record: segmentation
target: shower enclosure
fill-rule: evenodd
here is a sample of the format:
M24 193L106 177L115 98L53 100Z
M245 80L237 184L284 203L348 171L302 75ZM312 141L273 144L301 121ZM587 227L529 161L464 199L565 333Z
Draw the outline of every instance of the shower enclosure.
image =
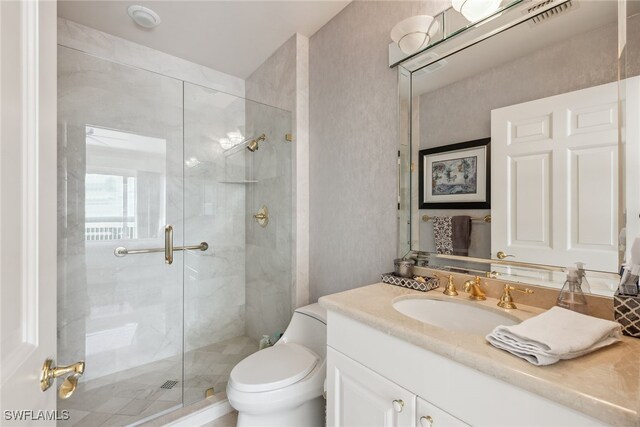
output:
M259 337L284 331L291 314L293 224L292 219L292 157L290 112L152 72L106 60L59 45L58 64L58 360L85 360L86 368L77 391L68 399L58 401L58 409L69 409L73 425L129 425L224 392L230 371L237 362L257 349Z

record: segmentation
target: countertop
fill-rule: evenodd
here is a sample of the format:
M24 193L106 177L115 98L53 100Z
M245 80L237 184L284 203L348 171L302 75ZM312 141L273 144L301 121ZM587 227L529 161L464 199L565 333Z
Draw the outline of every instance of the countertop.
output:
M504 311L523 320L544 310L519 304L517 310L504 310L495 306L497 300L489 298L482 302L468 301L467 294L461 293L456 297L448 297L442 294L442 287L426 293L382 283L367 286L323 297L319 301L320 305L331 311L339 313L408 342L526 390L613 425L627 425L640 426L640 339L623 337L621 342L576 359L566 360L547 366L536 366L488 344L484 337L461 332L452 331L426 324L402 314L392 307L394 301L407 298L431 298L444 299L453 298L462 303L479 304L495 310ZM517 304L518 298L514 295Z

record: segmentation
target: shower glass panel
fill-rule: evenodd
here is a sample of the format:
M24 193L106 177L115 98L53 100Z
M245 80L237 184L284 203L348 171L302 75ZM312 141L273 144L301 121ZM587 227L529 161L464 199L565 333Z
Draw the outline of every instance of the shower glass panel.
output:
M61 363L80 360L86 361L86 370L75 393L68 400L59 400L57 408L71 410L68 425L124 425L182 405L183 309L183 252L175 252L173 264L165 264L165 224L173 224L174 246L183 245L183 146L182 85L181 81L110 62L64 47L58 47L58 196L58 359ZM113 251L119 246L128 250L160 248L162 252L116 256Z
M68 399L58 401L58 409L70 411L71 419L60 425L127 425L141 422L210 396L210 403L223 398L232 367L257 349L260 339L267 335L273 344L286 327L292 315L293 264L292 125L291 112L60 46L58 50L58 361L86 361L86 370L75 393ZM173 263L166 263L167 234L167 224L173 227Z
M258 342L263 335L277 336L288 324L291 314L292 264L292 143L286 140L292 125L290 112L185 82L184 93L185 187L184 191L185 241L204 239L210 244L207 252L190 252L185 255L184 280L185 325L184 396L185 404L200 400L208 393L215 396L225 391L230 372L235 364L258 349ZM263 205L267 207L270 217L263 228L254 216Z

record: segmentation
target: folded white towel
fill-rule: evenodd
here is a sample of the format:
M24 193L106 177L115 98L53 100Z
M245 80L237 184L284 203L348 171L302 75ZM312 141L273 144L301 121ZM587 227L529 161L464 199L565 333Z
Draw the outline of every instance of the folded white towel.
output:
M555 363L562 359L569 359L581 356L619 341L621 333L621 327L618 323L589 316L558 307L554 307L546 312L512 326L497 326L486 338L489 343L496 347L507 351L530 362L535 365L547 365Z

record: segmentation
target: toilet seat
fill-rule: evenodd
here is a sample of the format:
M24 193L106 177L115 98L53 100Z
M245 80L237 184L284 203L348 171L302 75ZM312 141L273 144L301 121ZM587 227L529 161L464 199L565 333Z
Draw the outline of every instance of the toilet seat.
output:
M305 347L294 343L278 343L278 344L255 353L246 358L235 366L230 375L230 385L238 391L249 392L261 392L274 390L286 387L299 381L308 375L318 364L319 358L316 354Z

